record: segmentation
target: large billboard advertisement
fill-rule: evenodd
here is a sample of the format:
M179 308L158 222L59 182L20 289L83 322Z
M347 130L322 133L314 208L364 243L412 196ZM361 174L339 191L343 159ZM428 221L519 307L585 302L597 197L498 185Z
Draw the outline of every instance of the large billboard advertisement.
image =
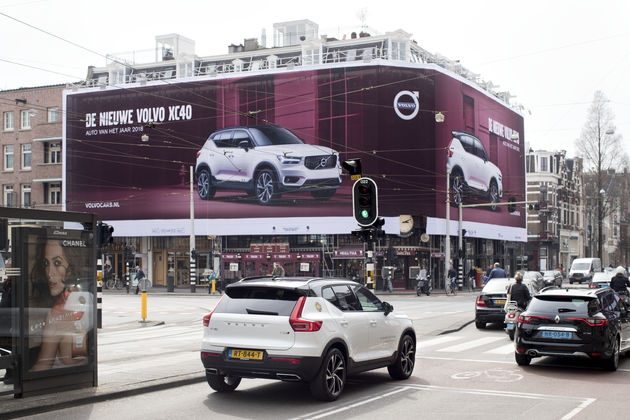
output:
M433 65L379 65L358 63L331 67L202 78L72 92L65 91L66 118L64 128L66 210L95 212L115 225L117 234L136 236L188 234L191 204L189 179L191 166L195 175L193 201L196 234L273 234L346 233L355 228L351 202L352 181L341 170L341 162L350 158L362 158L363 174L377 181L379 192L379 214L386 218L385 230L390 234L399 232L398 215L405 214L428 216L430 230L438 231L444 227L447 167L451 174L452 197L465 203L504 202L511 198L524 200L523 117L463 79ZM463 217L471 236L495 237L495 231L505 239L525 238L525 212L509 213L505 207L487 208L467 208Z

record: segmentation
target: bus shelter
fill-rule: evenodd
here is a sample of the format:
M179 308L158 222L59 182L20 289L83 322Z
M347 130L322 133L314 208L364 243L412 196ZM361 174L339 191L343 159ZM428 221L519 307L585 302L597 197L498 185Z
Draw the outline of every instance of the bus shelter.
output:
M13 394L17 397L56 392L63 390L97 386L96 275L96 265L98 245L97 218L94 214L8 208L0 207L0 252L4 267L0 266L0 394Z

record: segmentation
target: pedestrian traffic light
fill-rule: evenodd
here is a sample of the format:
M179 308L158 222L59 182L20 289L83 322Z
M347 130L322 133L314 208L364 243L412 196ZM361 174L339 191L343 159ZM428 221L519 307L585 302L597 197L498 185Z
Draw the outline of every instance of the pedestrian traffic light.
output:
M97 225L98 229L97 231L98 239L98 243L101 247L109 245L113 242L113 236L114 228L103 222L99 222Z
M372 226L378 217L378 199L377 186L373 179L363 177L359 179L354 183L352 192L353 202L353 215L358 224L363 227L367 227Z

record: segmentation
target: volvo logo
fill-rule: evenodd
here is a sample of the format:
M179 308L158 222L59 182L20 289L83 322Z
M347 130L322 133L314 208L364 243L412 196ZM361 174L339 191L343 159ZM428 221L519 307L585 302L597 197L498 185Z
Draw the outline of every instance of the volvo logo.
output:
M558 324L560 322L560 318L559 315L555 315L557 316L554 318L555 323Z
M414 118L418 114L419 110L419 91L401 91L395 96L393 105L396 113L401 119L406 120L410 120Z
M326 156L328 157L322 157L319 163L314 169L323 168L325 168L327 165L330 158L330 156Z

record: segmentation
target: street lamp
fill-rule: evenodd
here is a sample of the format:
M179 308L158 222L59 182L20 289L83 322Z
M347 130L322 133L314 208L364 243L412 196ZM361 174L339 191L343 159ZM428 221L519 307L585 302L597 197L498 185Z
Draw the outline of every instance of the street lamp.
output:
M603 208L602 198L605 194L605 190L601 188L597 196L598 218L598 256L603 264L603 234L602 229L603 215L602 206Z

